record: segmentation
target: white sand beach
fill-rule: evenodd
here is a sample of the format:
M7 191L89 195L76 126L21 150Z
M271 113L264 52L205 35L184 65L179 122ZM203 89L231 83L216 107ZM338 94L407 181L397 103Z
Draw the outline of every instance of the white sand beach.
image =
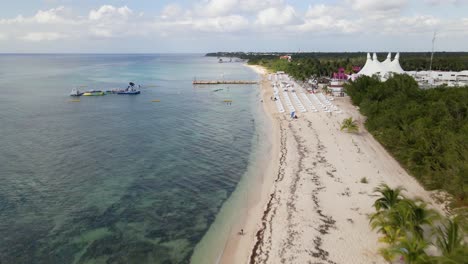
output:
M343 113L310 112L297 113L299 119L291 120L288 114L278 112L275 102L271 100L273 93L270 82L266 78L265 69L253 65L254 70L263 75L261 87L262 91L264 109L273 124L271 133L272 137L271 158L264 172L263 181L258 190L251 190L257 199L250 199L245 218L232 231L219 263L360 263L386 263L378 254L378 249L383 246L378 243L378 234L370 229L368 215L373 212L372 204L375 199L373 189L384 182L392 187L403 186L408 190L404 194L410 197L419 197L440 210L431 197L429 192L425 191L417 181L409 175L363 127L364 118L350 102L349 98L337 98L333 102ZM343 118L352 117L359 121L360 131L357 135L339 131ZM244 229L244 235L238 235L239 228ZM364 176L369 183L360 183ZM280 99L284 102L283 94Z

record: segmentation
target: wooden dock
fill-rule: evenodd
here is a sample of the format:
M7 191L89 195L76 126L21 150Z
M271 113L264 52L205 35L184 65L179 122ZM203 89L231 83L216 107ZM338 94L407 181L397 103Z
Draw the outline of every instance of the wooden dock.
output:
M258 84L258 81L239 80L194 80L193 83L193 85L209 85L228 84Z

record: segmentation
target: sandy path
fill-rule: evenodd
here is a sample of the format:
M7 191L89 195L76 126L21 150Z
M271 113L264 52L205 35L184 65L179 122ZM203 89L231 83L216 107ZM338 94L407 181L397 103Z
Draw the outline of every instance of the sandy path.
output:
M300 114L298 120L290 120L287 115L277 113L274 102L270 100L272 90L268 81L264 80L262 86L265 109L272 118L275 128L279 134L273 143L277 152L273 153L272 172L265 178L269 191L252 209L244 224L247 232L245 236L233 235L233 242L229 244L220 263L377 263L385 263L377 252L382 245L377 244L378 235L370 229L368 216L372 211L372 204L375 199L373 189L383 182L393 187L401 185L407 189L406 195L421 198L437 207L425 190L413 178L409 176L385 150L362 126L360 134L349 134L338 130L343 119L351 116L362 123L364 119L350 102L348 98L339 98L333 102L344 112L340 114L319 112L315 113L311 112ZM359 182L364 177L368 178L368 184Z

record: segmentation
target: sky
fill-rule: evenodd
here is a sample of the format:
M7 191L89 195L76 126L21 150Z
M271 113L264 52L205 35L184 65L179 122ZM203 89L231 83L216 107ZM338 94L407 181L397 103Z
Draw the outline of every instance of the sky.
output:
M198 53L222 51L283 51L287 52L306 51L312 52L319 51L374 51L378 52L397 51L431 51L433 35L436 31L435 51L468 51L468 0L267 0L74 0L0 0L0 53Z

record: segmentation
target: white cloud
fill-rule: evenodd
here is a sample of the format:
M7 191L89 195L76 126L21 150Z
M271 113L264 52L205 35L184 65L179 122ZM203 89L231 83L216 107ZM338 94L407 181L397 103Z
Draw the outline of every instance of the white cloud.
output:
M407 5L409 1L407 0L390 0L392 1L386 0L347 0L346 2L350 5L352 9L361 11L372 12L385 12L398 11L402 9Z
M25 18L21 15L19 15L14 18L10 19L4 19L6 18L0 19L0 25L8 25L21 23L25 21Z
M36 42L45 41L52 41L62 39L66 37L66 35L56 32L30 32L20 38L26 41Z
M35 20L39 23L54 23L63 22L66 20L61 16L65 11L65 7L61 6L59 7L50 9L45 11L39 10L34 17Z
M95 10L91 10L89 14L89 19L93 21L106 20L124 19L125 20L129 18L133 13L133 11L126 6L121 7L117 8L113 6L109 5L104 5L99 8L100 9Z
M284 2L283 0L240 0L239 3L240 8L245 11L249 11L254 12L270 7L278 7L283 6Z
M305 17L316 17L327 16L331 14L337 15L336 14L334 9L338 7L322 4L317 4L319 5L309 6L307 11L305 15Z
M106 38L124 36L136 34L142 32L139 30L134 30L142 27L137 25L141 20L142 16L134 16L134 12L126 6L120 7L116 7L109 5L102 5L99 9L90 11L88 16L89 20L89 31L93 36L98 37ZM131 21L128 20L132 17Z
M79 22L77 21L70 20L65 17L70 16L70 10L62 6L61 6L47 10L38 10L34 16L30 17L25 17L21 15L17 15L15 18L9 19L0 19L0 24L18 24L27 23L32 24L36 23L43 24L53 24L66 23L71 24Z
M224 15L228 13L235 8L238 4L238 0L211 0L206 3L206 4L201 6L198 11L201 14L211 16L217 16Z
M234 13L255 13L263 9L279 7L283 5L283 0L204 0L196 6L195 10L198 15L203 16L221 16Z
M355 33L362 31L361 22L358 20L336 19L337 18L332 16L328 15L327 16L323 16L315 18L306 19L304 23L295 27L296 30L300 32L309 32L339 34L346 33L344 34Z
M233 32L241 30L246 29L249 24L248 20L242 16L236 15L232 15L230 16L219 17L213 18L205 18L197 19L193 21L193 29L208 32Z
M376 33L385 34L397 34L420 33L424 33L426 34L432 32L440 26L444 26L441 24L441 20L432 16L416 15L417 16L394 18L396 19L390 19L385 21L382 28L380 32Z
M55 41L67 38L74 38L77 42L84 41L91 44L97 38L117 38L122 39L130 37L152 36L145 40L152 41L163 35L167 40L178 37L189 38L194 40L201 39L208 34L219 34L228 33L232 39L249 38L256 34L263 34L261 38L275 37L284 34L302 39L325 35L334 36L346 36L353 34L369 38L419 35L438 30L441 36L467 36L468 18L458 17L448 18L436 12L428 12L430 5L426 5L426 9L416 10L407 3L411 0L341 0L326 4L311 5L304 11L284 0L193 0L196 4L188 5L174 3L166 5L162 10L146 10L144 14L127 6L117 6L109 5L97 6L81 14L75 14L73 9L63 6L35 12L30 16L14 14L9 18L0 18L0 40L8 38L9 42L21 41L26 42ZM459 4L467 0L448 0L451 4ZM442 1L426 0L433 3Z
M445 5L449 4L454 5L459 5L468 4L468 0L426 0L425 2L431 5Z
M255 23L262 26L277 26L297 24L301 21L300 20L297 15L295 9L289 5L283 8L273 8L275 7L268 8L259 12L256 19Z
M161 17L164 19L174 18L182 14L183 10L183 9L180 5L176 4L170 4L166 6L165 6L162 11L161 13Z

